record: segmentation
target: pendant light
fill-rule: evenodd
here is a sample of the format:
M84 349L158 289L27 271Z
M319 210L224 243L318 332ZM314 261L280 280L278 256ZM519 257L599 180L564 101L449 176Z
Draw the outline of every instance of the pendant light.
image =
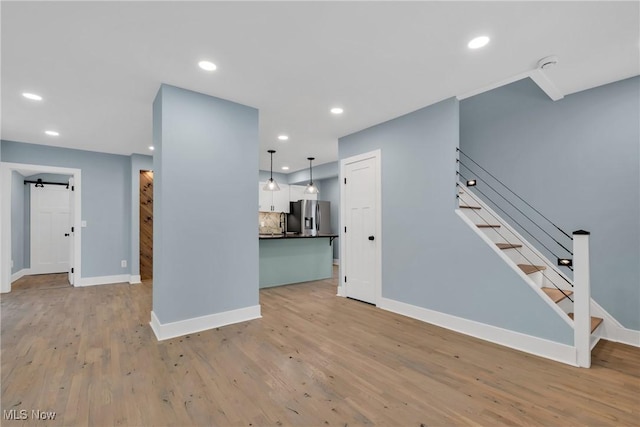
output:
M318 194L319 192L318 188L314 185L312 177L312 161L316 158L312 157L308 157L307 159L309 160L310 164L310 179L308 184L305 189L304 193L307 194Z
M270 153L271 159L271 166L270 171L271 175L269 180L267 180L266 184L263 188L263 190L270 191L280 191L280 189L278 185L274 179L273 178L273 154L277 151L273 150L268 150L268 153Z

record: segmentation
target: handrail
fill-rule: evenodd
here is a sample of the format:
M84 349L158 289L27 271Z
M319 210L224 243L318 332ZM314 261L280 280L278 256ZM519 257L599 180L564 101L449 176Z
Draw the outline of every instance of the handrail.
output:
M506 189L537 213L567 237L573 241L573 237L567 233L536 209L532 206L525 200L503 183L497 178L492 174L475 161L468 155L458 148L455 149L462 154L486 173L502 185Z

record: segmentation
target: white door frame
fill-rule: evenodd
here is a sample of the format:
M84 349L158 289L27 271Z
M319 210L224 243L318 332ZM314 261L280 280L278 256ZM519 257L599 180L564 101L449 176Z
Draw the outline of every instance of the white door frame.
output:
M4 162L0 162L0 207L0 293L11 292L11 188L12 171L16 171L24 175L47 173L69 175L73 176L75 188L71 195L74 199L74 223L73 244L75 249L73 262L74 272L74 283L80 283L81 274L81 169Z
M376 205L375 234L377 242L375 253L376 263L374 270L375 294L375 304L379 306L382 296L382 250L382 207L381 200L382 196L381 175L381 149L372 151L340 160L339 183L340 181L340 221L341 227L340 234L343 238L339 239L340 264L339 269L340 273L339 282L337 293L338 296L346 297L346 284L344 281L344 272L347 267L349 262L346 249L345 250L344 226L347 216L347 207L345 201L346 197L344 180L346 176L345 167L349 164L373 158L374 159L376 180L375 185L375 192L374 196Z

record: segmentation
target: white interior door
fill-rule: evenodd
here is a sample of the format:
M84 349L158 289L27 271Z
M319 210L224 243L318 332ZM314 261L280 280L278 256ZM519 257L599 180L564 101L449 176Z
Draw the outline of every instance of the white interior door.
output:
M71 240L70 229L70 190L64 186L48 185L38 188L31 184L31 265L30 270L32 274L60 273L69 271L69 260L70 250L69 245Z
M373 304L377 303L376 275L379 270L377 266L377 247L380 237L376 235L378 215L376 203L377 181L376 158L370 158L346 164L344 170L346 180L344 196L345 210L345 222L346 230L345 236L346 264L344 268L346 296Z

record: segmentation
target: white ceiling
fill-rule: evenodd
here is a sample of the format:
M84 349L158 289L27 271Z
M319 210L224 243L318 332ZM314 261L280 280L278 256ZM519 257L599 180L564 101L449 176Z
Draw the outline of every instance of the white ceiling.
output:
M275 149L274 171L287 164L294 171L308 167L307 156L316 156L316 165L337 160L337 138L453 96L461 95L535 68L539 59L555 53L561 62L547 75L564 95L640 74L639 2L194 2L1 2L1 62L2 139L130 155L134 153L150 154L152 116L150 107L161 82L260 108L260 168L269 170L268 149ZM474 52L465 47L469 39L482 34L492 37L490 45ZM219 68L211 74L196 67L200 59L211 59ZM38 103L22 98L24 90L41 94L45 101ZM328 109L337 104L345 109L343 116L331 116ZM43 130L53 128L61 133L56 139L45 135ZM276 140L281 132L291 136L287 143Z

